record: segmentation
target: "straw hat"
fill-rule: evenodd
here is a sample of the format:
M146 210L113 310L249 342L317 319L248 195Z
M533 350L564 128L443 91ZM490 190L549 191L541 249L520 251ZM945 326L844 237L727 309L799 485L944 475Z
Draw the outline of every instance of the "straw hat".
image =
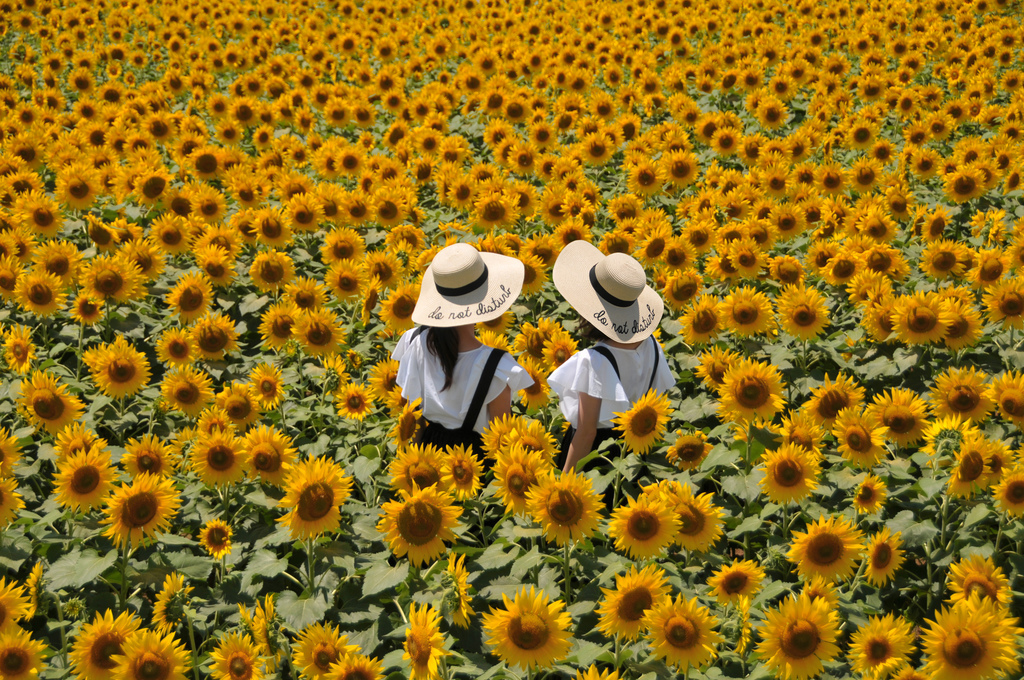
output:
M470 244L461 243L446 247L437 253L423 276L420 294L411 318L415 324L437 327L453 327L495 319L511 307L521 292L525 274L524 264L516 258L485 252L480 252Z
M553 269L553 281L557 289L577 312L610 339L624 343L636 342L647 338L655 331L663 315L664 303L660 295L646 284L646 275L642 266L637 260L623 253L616 253L606 256L589 242L579 240L569 244L561 251Z

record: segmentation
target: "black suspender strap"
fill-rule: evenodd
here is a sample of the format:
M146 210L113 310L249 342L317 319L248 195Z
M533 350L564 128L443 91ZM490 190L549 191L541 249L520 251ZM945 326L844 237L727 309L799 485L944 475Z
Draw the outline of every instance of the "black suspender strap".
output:
M654 347L654 364L652 373L648 388L648 391L652 389L654 384L659 364L659 357L660 353L658 344L654 336L650 336Z
M410 340L416 340L422 333L429 328L426 326L419 326L414 330Z
M481 409L484 405L484 400L498 365L505 352L499 349L493 348L490 353L484 367L461 429L465 431L473 431Z
M619 370L616 360L608 348L598 344L592 347L593 350L606 358L611 363L617 377L621 380L621 376Z

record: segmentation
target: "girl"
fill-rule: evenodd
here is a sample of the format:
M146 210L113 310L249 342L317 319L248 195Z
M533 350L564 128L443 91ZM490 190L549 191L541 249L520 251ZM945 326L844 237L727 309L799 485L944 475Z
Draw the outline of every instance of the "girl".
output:
M478 455L482 453L481 434L491 419L509 415L512 394L533 384L530 374L506 352L484 346L475 336L475 324L499 317L515 302L521 291L525 272L523 264L515 258L478 251L470 244L455 244L439 251L423 276L420 294L411 319L420 326L404 333L391 355L399 362L397 382L406 401L420 399L424 424L417 436L417 441L441 447L459 445L471 446Z
M580 461L607 439L617 439L612 422L615 413L626 411L650 389L663 393L675 384L675 378L668 366L661 348L652 335L662 317L664 304L658 293L646 285L646 276L640 263L628 255L617 253L606 256L587 241L574 241L562 250L553 268L553 280L557 289L580 316L579 330L586 337L597 342L592 348L578 352L549 376L548 383L560 400L560 408L570 426L563 439L558 466L565 472L574 469Z

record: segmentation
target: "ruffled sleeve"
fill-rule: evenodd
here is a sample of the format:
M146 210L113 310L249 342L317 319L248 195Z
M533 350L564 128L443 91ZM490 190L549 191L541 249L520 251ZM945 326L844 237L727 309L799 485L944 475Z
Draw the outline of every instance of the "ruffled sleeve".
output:
M422 344L413 340L415 329L411 329L402 335L392 353L392 358L399 362L399 367L396 378L396 384L401 388L403 397L409 401L424 397Z
M589 349L577 353L551 374L548 378L548 383L552 390L558 395L562 414L573 427L578 426L579 394L584 393L601 400L601 406L598 427L609 427L615 413L627 410L630 406L630 400L610 361L600 354Z
M521 390L532 385L534 381L527 370L520 365L510 354L505 353L497 367L486 396L485 403L490 403L501 393L507 384L510 388L513 396Z

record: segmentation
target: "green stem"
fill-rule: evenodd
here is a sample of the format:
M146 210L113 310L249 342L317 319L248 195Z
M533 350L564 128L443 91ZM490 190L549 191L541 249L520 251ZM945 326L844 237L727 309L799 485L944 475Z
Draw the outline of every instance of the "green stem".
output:
M68 650L67 633L64 619L62 603L58 594L54 593L52 595L55 601L58 620L60 628L61 646L60 656L63 668L68 668Z
M784 541L788 535L790 524L790 520L789 503L784 501L783 506L783 512L782 535Z
M999 522L997 534L994 546L994 553L997 554L999 553L1005 522L1005 517L1001 515Z
M621 644L620 639L617 634L614 639L614 663L617 672L621 667L620 654L620 650Z
M82 356L82 349L83 345L85 324L83 322L80 327L77 350L76 375L76 382L81 381L81 369L83 361Z
M315 560L314 553L315 547L312 538L307 538L306 541L307 565L307 583L311 596L314 591L314 564Z
M567 607L571 602L572 593L571 586L571 561L572 541L567 541L563 547L563 573L564 599Z
M119 594L119 612L125 612L127 605L127 595L128 591L127 572L128 564L132 550L130 546L130 540L126 540L123 547L122 557L120 567L121 580Z
M192 653L192 668L194 680L200 680L199 671L198 654L195 639L194 629L192 617L186 613L186 617L188 625L188 630Z

